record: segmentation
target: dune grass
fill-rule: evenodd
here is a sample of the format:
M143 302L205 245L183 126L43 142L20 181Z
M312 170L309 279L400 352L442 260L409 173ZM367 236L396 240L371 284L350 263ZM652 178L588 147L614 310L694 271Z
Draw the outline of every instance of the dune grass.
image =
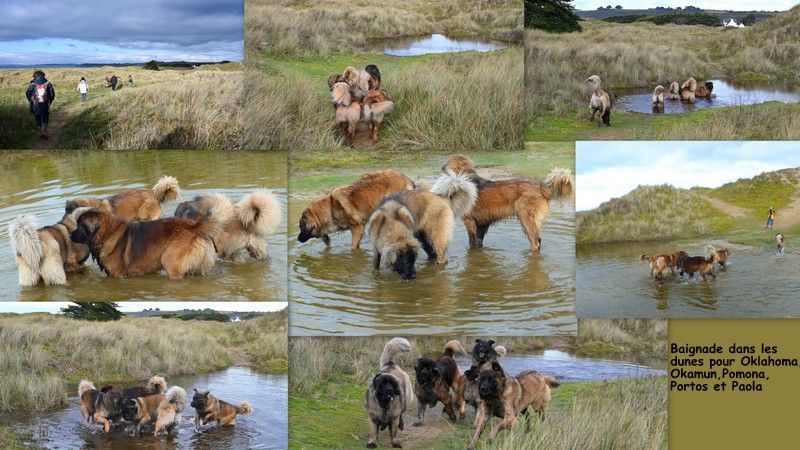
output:
M378 359L387 338L291 338L290 343L290 448L355 448L363 446L368 428L363 406L365 386L377 370ZM553 391L553 399L547 411L544 427L535 422L531 433L523 433L524 426L500 436L492 448L639 448L662 448L666 443L666 385L663 378L601 382L565 383ZM632 359L648 357L663 366L666 362L666 321L638 320L598 320L579 327L579 338L488 337L507 347L510 354L522 354L562 345L574 351L586 345L585 355L614 355ZM451 449L464 448L470 439L473 414L469 407L467 420L453 425L442 421L443 433L433 433L416 443L418 447ZM413 361L420 356L438 354L447 338L414 337L409 339L413 352L398 359L400 365L407 370L413 379ZM468 351L475 340L471 337L458 337ZM414 414L417 406L412 406L410 414Z
M712 111L700 111L675 117L656 117L635 113L612 112L612 127L597 128L588 122L587 104L592 91L585 78L596 73L603 81L603 89L612 92L635 88L652 88L658 84L667 85L673 81L681 82L691 76L697 79L724 78L741 81L776 80L786 82L798 82L797 66L800 61L800 38L796 30L800 24L800 6L746 29L734 30L690 25L616 24L600 21L584 21L582 33L551 34L535 30L525 30L526 92L526 108L529 118L527 138L531 140L565 139L573 140L604 139L633 139L644 140L685 139L694 140L795 139L798 135L800 105L769 104L740 106Z
M690 189L680 189L669 185L653 186L640 186L622 197L609 200L591 211L576 212L577 244L583 244L640 241L662 241L708 237L724 238L730 241L746 245L763 242L765 238L763 226L769 206L775 207L778 211L794 200L800 191L800 172L796 169L786 169L778 171L763 173L749 179L740 179L714 189L698 187ZM720 199L725 209L737 208L736 212L716 208L707 199ZM787 231L786 227L778 224L778 229ZM796 229L796 225L790 225L789 230Z
M145 70L137 66L119 67L45 69L47 77L56 89L56 99L51 107L50 130L56 140L51 144L57 148L81 148L127 150L154 148L197 148L236 149L241 147L242 133L243 79L241 63L210 65L191 70L165 69L157 71ZM24 93L31 78L31 70L0 70L0 100L3 106L0 115L4 119L0 128L0 148L29 148L37 142L33 117L29 112ZM90 84L89 100L81 104L76 88L77 82L83 75ZM116 73L120 79L116 92L106 87L103 77ZM128 88L127 77L133 75L134 87Z
M327 0L311 2L286 0L251 0L246 3L246 20L245 47L247 55L266 54L299 57L313 55L328 56L338 53L352 53L364 50L370 41L427 34L438 32L461 38L486 38L511 42L520 42L522 35L522 14L523 2L519 0L483 0L479 1L459 0L412 0L401 2L378 0L369 2L342 0Z
M0 373L4 374L4 382L0 389L0 410L9 411L21 408L28 410L41 410L65 405L81 378L87 377L96 383L129 383L146 379L157 373L166 377L207 372L228 367L247 358L255 370L282 372L287 371L286 340L286 310L237 324L153 318L126 318L113 322L83 322L47 314L0 315Z

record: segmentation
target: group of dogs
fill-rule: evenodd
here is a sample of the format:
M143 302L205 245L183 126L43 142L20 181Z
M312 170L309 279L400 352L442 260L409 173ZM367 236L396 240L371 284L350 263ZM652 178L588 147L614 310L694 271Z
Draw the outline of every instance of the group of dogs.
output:
M473 363L469 369L462 373L453 357L457 354L466 355L466 351L457 339L447 342L441 355L435 359L424 357L418 359L414 368L415 374L414 392L418 402L418 416L413 426L421 426L424 422L426 409L440 403L451 421L456 422L466 417L466 405L472 406L476 412L473 427L473 435L468 448L473 450L489 420L494 416L503 419L492 428L488 440L489 444L502 429L512 430L521 414L530 430L529 410L535 411L544 420L544 411L551 397L551 389L560 386L555 378L532 370L526 370L514 376L507 374L498 360L507 353L504 347L495 345L494 341L477 339L471 353ZM410 407L413 400L410 376L396 362L397 355L411 352L411 346L407 339L396 337L386 343L379 361L380 370L369 383L366 394L365 407L371 425L366 448L376 448L379 431L388 428L392 447L401 448L401 444L397 441L397 431L406 429L403 415Z
M124 388L112 385L106 385L97 390L91 381L84 379L79 383L78 393L84 424L101 424L105 433L110 432L111 424L124 420L135 425L134 435L139 436L143 428L151 424L155 425L153 436L158 436L163 432L169 435L181 421L181 414L189 402L186 391L178 386L167 387L166 380L160 376L152 376L146 385ZM235 425L237 414L248 415L252 413L253 409L249 401L241 401L238 406L218 399L208 391L195 390L190 406L195 409L194 423L196 432L200 430L200 426L215 421L219 426Z
M693 104L696 98L711 98L713 89L713 82L708 81L701 85L691 76L680 86L676 80L671 83L668 90L662 85L657 85L654 89L652 96L653 112L663 112L665 104L665 99L672 100L679 100ZM586 80L592 84L593 92L589 102L590 114L590 121L597 122L598 126L603 125L610 126L610 114L617 96L602 90L600 76L592 75Z
M381 75L377 65L369 64L362 71L351 66L347 67L342 74L331 75L328 80L332 103L334 108L336 121L347 138L350 146L353 146L359 122L364 121L369 124L371 140L376 143L379 139L379 130L385 115L393 111L395 106L385 90L381 89Z
M242 254L255 259L265 259L267 255L267 237L277 229L282 217L280 204L271 192L258 189L235 204L224 194L201 195L180 204L172 218L161 218L162 204L179 198L180 186L174 177L164 176L150 189L132 189L104 198L76 198L67 201L62 219L56 224L37 229L34 217L29 215L14 218L9 227L10 240L15 253L20 286L34 286L41 282L50 285L66 285L66 272L80 271L89 255L109 277L135 277L164 271L171 280L179 280L188 275L206 275L213 269L217 258L233 259Z
M351 246L352 250L358 249L366 227L374 249L373 264L376 270L391 269L407 280L416 278L415 264L419 250L424 250L429 260L441 265L447 264L446 254L452 238L455 219L462 219L468 232L470 248L480 248L489 228L495 222L514 217L518 218L528 238L532 252L540 252L541 242L539 235L543 222L549 211L549 201L572 196L574 182L569 169L554 168L544 180L517 178L501 180L489 180L478 175L471 160L463 155L453 155L442 167L439 176L431 186L414 183L410 178L395 170L385 170L366 173L352 184L335 188L318 197L301 213L298 240L301 244L312 238L321 238L326 245L330 245L330 233L349 229L352 233Z
M672 275L675 276L677 270L681 278L684 274L688 274L690 279L693 278L695 273L699 273L704 281L709 277L716 278L713 270L716 263L720 267L725 267L729 259L731 252L727 248L716 250L713 246L709 245L706 249L706 256L689 256L685 251L681 250L672 253L655 255L654 256L642 255L641 260L647 262L650 268L650 276L659 281L663 281L667 275L667 271L671 271Z

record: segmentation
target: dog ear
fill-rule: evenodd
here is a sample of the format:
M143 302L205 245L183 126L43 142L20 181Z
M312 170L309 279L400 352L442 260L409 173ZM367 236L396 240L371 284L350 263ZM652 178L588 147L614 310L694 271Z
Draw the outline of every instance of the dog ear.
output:
M404 224L410 229L414 229L414 219L409 210L403 207L396 211L396 216L398 220Z
M495 341L493 340L489 340L488 343L491 347L492 346L495 344Z
M503 369L502 368L498 362L492 362L492 369L496 372L503 373Z
M67 200L65 206L65 214L69 214L73 212L77 207L77 204L71 200Z
M476 343L478 343L482 342L482 340L478 338L478 339L475 340Z

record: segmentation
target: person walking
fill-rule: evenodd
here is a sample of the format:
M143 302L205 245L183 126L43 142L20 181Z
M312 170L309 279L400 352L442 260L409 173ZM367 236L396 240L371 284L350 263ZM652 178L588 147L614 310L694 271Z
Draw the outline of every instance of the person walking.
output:
M132 75L129 75L128 80L128 87L131 88L133 87L133 80Z
M77 87L77 91L79 92L80 96L80 101L83 102L87 100L88 99L88 95L89 89L88 83L84 77L81 77Z
M767 223L767 228L772 229L773 227L774 221L776 214L776 212L773 207L770 207L769 209Z
M33 78L26 91L26 97L30 106L30 112L34 114L36 123L40 138L47 139L47 130L49 122L49 109L56 96L54 86L46 79L44 71L36 70L33 74Z

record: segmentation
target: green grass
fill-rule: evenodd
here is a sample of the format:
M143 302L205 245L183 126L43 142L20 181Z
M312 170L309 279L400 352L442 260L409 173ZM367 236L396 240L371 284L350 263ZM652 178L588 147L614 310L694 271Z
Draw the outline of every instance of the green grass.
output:
M23 408L27 410L41 410L65 405L68 395L72 394L81 378L89 378L96 383L129 383L146 379L157 373L166 377L209 372L227 367L246 359L254 369L269 372L285 372L287 368L286 343L286 310L236 324L211 322L187 322L176 319L144 318L126 318L113 322L83 322L47 314L2 315L0 321L0 370L4 375L4 382L0 390L0 412Z
M544 112L532 116L526 129L525 136L527 141L574 141L597 140L719 140L746 139L755 140L800 139L800 105L769 102L764 104L698 110L688 114L673 114L653 115L621 111L612 111L611 127L600 127L588 120L588 108L573 113L559 114ZM769 123L771 127L764 127L764 123Z
M434 178L452 152L376 152L353 150L349 149L335 152L319 151L293 152L291 156L291 172L290 189L296 193L318 193L336 186L350 183L360 174L367 171L388 168L396 169L415 179L419 177ZM565 167L574 173L574 143L528 143L523 151L465 152L473 161L478 169L485 168L499 168L513 175L535 178L544 178L553 167Z
M21 444L16 434L7 427L0 426L0 445L3 449L12 450L22 449L27 448Z
M768 208L773 207L779 210L790 203L792 197L797 191L800 184L800 170L789 170L764 173L750 179L740 179L734 182L724 184L718 188L708 191L709 195L739 207L752 210L754 214L766 217Z

